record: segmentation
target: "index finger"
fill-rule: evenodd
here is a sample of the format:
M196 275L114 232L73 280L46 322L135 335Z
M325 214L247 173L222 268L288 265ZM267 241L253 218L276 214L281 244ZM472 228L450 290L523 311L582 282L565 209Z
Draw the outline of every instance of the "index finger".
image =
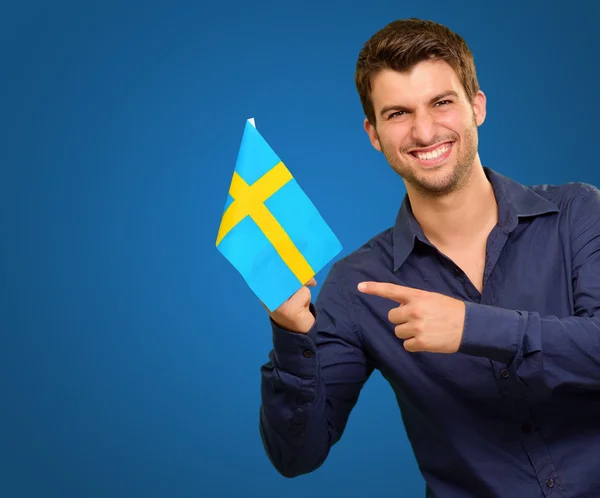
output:
M412 288L390 283L384 282L365 281L358 284L358 290L366 294L376 295L385 298L393 300L399 303L406 303L414 292Z

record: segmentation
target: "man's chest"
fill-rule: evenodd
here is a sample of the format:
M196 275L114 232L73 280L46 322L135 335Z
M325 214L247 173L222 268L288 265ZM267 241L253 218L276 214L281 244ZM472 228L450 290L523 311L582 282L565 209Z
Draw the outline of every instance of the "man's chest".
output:
M508 235L497 228L487 238L462 247L423 248L411 254L404 265L396 272L390 272L389 281L402 285L444 294L458 299L507 309L539 313L542 317L549 315L563 317L573 315L573 281L572 256L566 243L561 240L557 231L552 232L548 226L543 230L525 226Z
M440 251L450 261L449 265L452 266L452 264L456 266L454 273L458 276L464 275L463 279L471 283L474 288L480 293L483 289L486 258L485 244L479 244L468 247L460 248L441 248Z
M537 313L541 316L565 317L573 314L573 279L570 254L561 241L548 236L548 232L529 230L529 233L517 232L509 236L500 232L484 247L468 251L444 254L429 247L414 251L397 272L390 270L387 276L366 276L366 279L376 279L446 295L465 301L512 310ZM461 354L416 354L405 351L401 341L394 335L394 325L387 320L388 312L399 304L385 299L373 299L363 303L365 312L360 314L360 325L368 352L375 366L400 389L424 399L432 399L426 393L432 389L440 396L444 395L438 389L443 382L447 391L468 393L485 405L486 397L493 405L498 395L497 381L499 372L504 367L484 358L476 358ZM538 238L544 236L548 242L540 245ZM486 334L487 330L477 330L477 334Z

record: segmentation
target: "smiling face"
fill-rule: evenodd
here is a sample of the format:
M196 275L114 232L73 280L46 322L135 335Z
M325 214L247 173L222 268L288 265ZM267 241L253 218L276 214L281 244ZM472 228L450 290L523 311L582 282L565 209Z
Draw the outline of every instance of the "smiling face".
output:
M390 165L404 180L408 191L415 191L423 195L438 196L450 193L460 188L468 180L474 164L478 159L478 139L477 128L485 120L485 96L480 90L475 96L473 102L469 102L458 77L450 65L443 61L426 61L418 64L409 72L402 73L388 69L380 71L372 79L371 97L376 117L375 127L365 118L365 128L374 147L383 153Z

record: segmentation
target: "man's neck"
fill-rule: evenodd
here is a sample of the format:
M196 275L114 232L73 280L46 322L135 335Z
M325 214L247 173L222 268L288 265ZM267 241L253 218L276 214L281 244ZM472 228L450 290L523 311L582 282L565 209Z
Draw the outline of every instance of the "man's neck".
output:
M427 197L415 192L409 192L410 203L414 215L430 242L439 247L454 247L465 246L483 237L487 238L490 231L497 222L497 204L492 186L486 176L481 164L477 162L473 167L469 177L463 186L458 190L446 196L436 197Z

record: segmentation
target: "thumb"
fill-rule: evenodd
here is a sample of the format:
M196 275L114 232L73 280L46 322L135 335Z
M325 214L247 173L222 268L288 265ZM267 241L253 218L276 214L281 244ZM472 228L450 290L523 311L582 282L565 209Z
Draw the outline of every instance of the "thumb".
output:
M313 287L317 285L316 279L313 277L304 285L308 287ZM259 300L261 304L267 312L271 313L272 310L269 310L267 306L261 301Z

